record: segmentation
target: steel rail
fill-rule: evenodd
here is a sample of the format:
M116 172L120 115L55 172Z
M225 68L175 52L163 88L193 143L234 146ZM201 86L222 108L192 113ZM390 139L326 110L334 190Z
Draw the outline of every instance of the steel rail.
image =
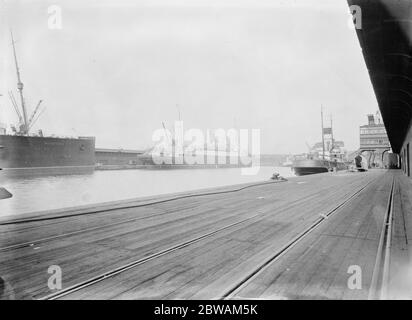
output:
M152 260L176 251L203 240L210 238L223 231L238 225L248 222L262 214L259 213L250 217L234 223L230 224L218 229L196 237L165 249L151 255L131 262L91 278L68 287L59 291L39 298L39 300L53 300L58 299L107 279ZM377 179L376 178L369 181L354 193L339 204L316 220L317 221L307 228L268 260L260 266L251 272L249 276L248 276L234 287L224 294L222 298L229 298L232 293L233 293L242 286L266 266L270 263L274 261L274 258L279 257L299 241L306 235L312 231L321 223L331 215L346 204ZM307 201L307 197L303 199Z

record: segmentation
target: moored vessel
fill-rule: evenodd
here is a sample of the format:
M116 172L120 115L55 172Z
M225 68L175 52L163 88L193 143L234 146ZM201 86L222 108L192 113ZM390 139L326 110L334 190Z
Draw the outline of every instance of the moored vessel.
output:
M348 168L346 161L347 153L344 147L344 141L336 141L333 136L332 120L330 126L330 127L325 128L323 124L323 110L321 110L322 126L322 142L316 143L314 146L310 147L308 153L300 156L295 156L292 166L292 169L296 175L300 176L334 171L344 170Z
M332 171L336 168L336 170L343 170L347 169L347 165L343 162L339 161L332 161L321 159L305 159L301 160L295 160L293 164L293 169L295 174L299 176L306 175L321 173Z
M23 94L23 85L20 73L13 36L11 33L12 45L17 77L17 85L20 101L19 104L15 98L12 91L9 91L9 97L19 120L18 127L12 126L9 133L4 125L0 129L0 167L3 169L1 173L8 176L14 175L61 174L84 173L93 172L95 164L95 137L66 137L44 136L41 129L36 133L31 133L31 129L40 116L44 109L41 109L42 103L41 99L30 116L27 113L26 103Z
M138 156L138 160L145 169L201 169L224 168L232 168L251 167L254 159L248 151L239 147L238 143L231 143L229 137L222 137L222 143L216 138L208 143L195 141L184 141L182 136L181 141L177 141L175 133L166 129L164 122L162 122L164 133L164 140L160 143L147 150L142 154Z

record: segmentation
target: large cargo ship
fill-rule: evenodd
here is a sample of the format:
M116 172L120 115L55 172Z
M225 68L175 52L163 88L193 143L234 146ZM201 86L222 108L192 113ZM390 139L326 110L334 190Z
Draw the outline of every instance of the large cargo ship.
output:
M69 138L47 137L24 135L26 136L12 135L0 135L0 167L3 169L1 174L11 175L55 174L87 173L94 171L95 161L95 142L94 138L85 137L83 138Z
M139 160L146 169L196 169L203 168L207 169L224 168L231 168L250 167L252 164L252 160L250 155L241 154L240 151L211 149L206 146L193 149L190 154L176 154L171 150L159 153L153 150L153 149L146 152L138 157ZM191 158L189 162L188 158Z
M49 136L43 136L41 129L35 134L30 133L30 130L41 114L40 108L42 101L40 100L32 114L28 116L23 93L23 84L21 80L13 36L11 35L18 84L17 84L20 100L20 106L11 91L9 91L9 97L19 119L18 129L12 126L11 132L7 132L5 126L0 129L0 166L3 170L0 174L11 175L56 174L87 173L93 172L95 165L95 137L79 137L73 138Z
M183 142L180 149L176 148L177 143L174 137L174 131L168 131L163 121L162 123L164 133L165 141L159 145L156 145L138 156L138 160L145 169L196 169L205 168L209 169L216 168L239 168L252 166L252 155L246 151L241 149L238 145L231 145L228 136L221 147L219 143L216 139L211 145L204 143Z

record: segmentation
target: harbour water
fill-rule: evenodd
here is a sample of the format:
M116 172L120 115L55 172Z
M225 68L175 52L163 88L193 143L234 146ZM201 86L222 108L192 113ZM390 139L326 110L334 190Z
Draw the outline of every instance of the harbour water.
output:
M6 216L38 211L54 209L112 201L164 194L231 185L269 180L273 173L277 172L284 177L294 176L290 167L261 167L257 175L241 175L241 168L207 169L151 170L129 170L97 171L89 175L72 175L8 178L10 179L0 178L0 185L6 188L13 194L12 198L0 201L0 216Z

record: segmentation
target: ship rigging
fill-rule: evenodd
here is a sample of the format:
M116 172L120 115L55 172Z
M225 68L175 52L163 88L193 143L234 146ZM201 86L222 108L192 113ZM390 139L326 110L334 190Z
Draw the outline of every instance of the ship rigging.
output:
M40 112L40 107L42 103L42 100L39 100L32 114L28 117L25 99L24 100L23 90L24 86L21 80L20 69L18 63L16 51L15 44L12 31L10 29L13 51L15 65L17 77L17 88L19 93L20 99L20 108L17 102L12 91L11 90L8 92L10 100L17 115L19 120L19 126L18 130L12 126L12 130L18 135L22 135L27 136L30 130L37 121L44 110L44 107Z

